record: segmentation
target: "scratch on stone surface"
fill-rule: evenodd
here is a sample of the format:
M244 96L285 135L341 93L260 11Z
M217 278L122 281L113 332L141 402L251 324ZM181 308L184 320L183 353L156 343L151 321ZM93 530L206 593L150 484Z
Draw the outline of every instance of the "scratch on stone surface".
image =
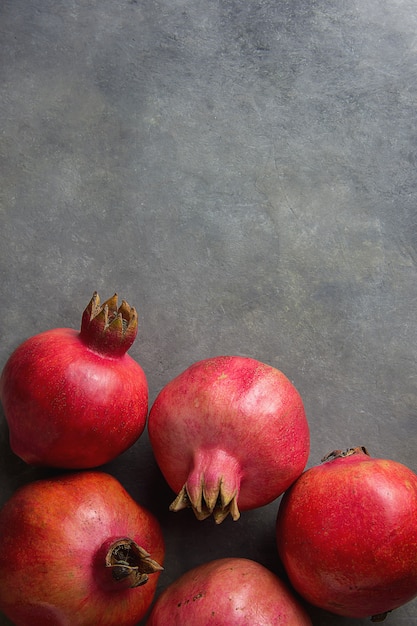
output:
M417 268L417 252L412 245L409 244L401 240L401 250L404 255L409 259L410 259L413 266Z
M269 213L272 219L276 222L276 210L283 206L295 217L299 219L300 217L294 208L283 185L279 180L280 176L280 169L277 160L275 147L271 146L271 153L262 175L256 177L255 182L255 189L267 200L267 204L270 209ZM267 188L269 179L273 179L273 186L277 188L274 194ZM280 204L278 199L272 198L272 194L283 200L282 205Z

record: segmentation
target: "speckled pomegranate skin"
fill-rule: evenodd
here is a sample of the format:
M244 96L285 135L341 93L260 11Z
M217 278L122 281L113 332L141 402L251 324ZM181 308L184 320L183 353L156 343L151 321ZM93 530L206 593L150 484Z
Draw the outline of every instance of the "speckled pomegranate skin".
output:
M159 394L151 409L148 422L150 440L159 466L171 488L178 493L185 485L188 498L197 510L201 499L209 503L208 512L214 503L235 499L240 510L247 510L268 504L284 492L304 469L309 455L309 429L301 396L289 379L278 369L248 357L232 356L220 356L195 363L166 385Z
M133 540L162 566L164 558L164 541L158 522L147 510L134 501L117 480L104 472L85 471L32 482L17 490L0 511L0 608L16 626L134 626L145 614L154 596L159 573L150 573L148 582L139 587L129 588L121 581L114 580L110 569L105 567L105 550L111 542L127 537Z
M187 572L169 586L156 601L146 626L304 626L311 626L312 622L302 606L278 577L260 564L252 560L241 558L224 558L205 563Z
M384 613L403 605L417 595L417 477L411 470L400 463L389 460L371 458L365 452L358 451L348 456L336 458L306 470L284 495L279 508L276 531L278 551L294 588L311 603L334 613L349 617L362 618Z
M84 469L97 467L115 458L134 444L145 429L148 410L148 386L144 370L127 352L137 334L137 317L135 309L125 302L117 309L117 294L102 305L96 292L84 312L80 331L68 328L58 328L45 331L26 340L11 354L2 372L0 380L0 396L9 429L11 449L28 464L73 469Z

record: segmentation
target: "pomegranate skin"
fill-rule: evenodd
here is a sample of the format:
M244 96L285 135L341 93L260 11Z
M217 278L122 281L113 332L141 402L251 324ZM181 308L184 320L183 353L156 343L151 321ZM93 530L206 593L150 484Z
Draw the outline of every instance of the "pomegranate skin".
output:
M149 436L156 460L168 484L178 495L170 508L175 511L190 505L199 520L212 514L218 524L230 513L233 519L238 519L241 510L253 509L268 504L282 494L303 471L309 455L309 429L301 397L295 387L281 371L249 357L220 356L196 362L166 385L160 392L151 408L148 421Z
M153 599L159 573L158 567L141 587L130 588L127 580L115 580L111 568L105 566L105 554L109 546L118 539L129 537L162 566L164 555L164 542L158 522L149 512L134 501L117 480L108 474L97 472L80 472L59 477L36 481L18 489L0 511L0 535L3 539L0 554L0 608L16 626L134 626L146 613Z
M281 502L277 516L276 535L279 554L293 587L310 603L339 615L358 618L382 615L412 600L417 594L417 476L405 466L395 461L371 458L364 449L355 448L340 456L340 451L329 460L304 472L285 494Z
M145 374L140 365L126 353L136 335L136 312L124 302L117 312L116 295L101 306L95 293L92 300L84 313L81 331L65 328L51 329L27 339L10 356L0 377L0 396L9 428L10 444L13 452L29 464L71 469L84 469L96 467L110 461L133 445L145 429L148 409L148 387Z
M156 601L147 622L147 626L236 626L311 626L312 622L305 610L279 578L259 563L245 558L225 558L211 561L189 570L162 592Z

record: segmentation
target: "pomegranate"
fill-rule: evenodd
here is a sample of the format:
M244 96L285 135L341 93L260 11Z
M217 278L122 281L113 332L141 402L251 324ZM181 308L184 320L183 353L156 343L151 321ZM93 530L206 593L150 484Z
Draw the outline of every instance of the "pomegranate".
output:
M215 521L220 524L229 514L235 520L239 518L240 511L260 507L276 499L303 471L309 455L309 430L301 397L293 385L281 371L251 358L235 356L221 356L196 362L171 381L161 390L151 408L148 421L149 436L156 460L168 484L178 495L170 507L174 512L190 505L199 521L213 514Z
M164 543L159 524L151 514L132 499L119 482L110 475L96 471L86 471L32 482L17 490L0 511L0 609L18 626L134 626L146 613L153 599L164 556Z
M409 469L398 462L370 457L365 448L354 448L344 452L336 451L327 456L322 464L309 469L291 486L282 499L277 516L277 544L279 553L292 585L310 603L339 615L356 618L373 617L374 621L381 620L386 613L411 600L417 593L417 476Z
M279 578L261 564L245 558L222 558L198 566L187 572L165 589L157 599L147 622L147 626L199 626L206 625L215 626L255 626L311 626L312 622L305 610Z
M80 331L64 328L49 330L29 338L16 349L7 361L0 379L0 395L9 429L11 449L28 464L74 469L93 468L108 462L133 445L145 428L148 409L148 387L145 375L140 365L126 353L137 335L137 311L123 300L118 309L116 294L101 306L98 294L94 294L83 314Z

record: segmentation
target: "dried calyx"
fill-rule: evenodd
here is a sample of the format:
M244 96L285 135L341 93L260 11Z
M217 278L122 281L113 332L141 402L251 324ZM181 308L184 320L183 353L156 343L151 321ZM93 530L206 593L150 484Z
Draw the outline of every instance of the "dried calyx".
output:
M233 493L231 497L225 494L220 481L217 493L211 495L205 494L204 484L198 497L192 500L187 490L187 485L184 485L175 499L169 507L171 511L176 512L188 507L191 507L197 519L201 521L213 515L216 524L219 524L230 514L234 521L239 520L240 514L237 502L237 494Z
M342 458L350 456L356 454L364 454L369 456L369 452L365 446L360 446L356 447L350 448L344 451L340 450L335 450L331 452L324 456L321 460L322 463L333 460L338 458Z
M141 586L147 582L150 574L162 571L163 567L150 557L150 555L134 541L128 538L124 538L117 541L111 545L106 555L105 562L106 567L112 568L112 577L117 582L126 581L130 588Z
M220 448L213 450L200 449L195 452L193 465L190 471L186 482L171 505L170 510L176 512L190 506L198 520L203 520L212 515L218 525L230 514L235 522L240 516L238 505L238 498L240 486L241 474L239 463L235 456Z
M87 346L99 352L108 354L110 356L121 356L128 350L135 340L137 333L138 319L136 309L123 300L118 308L118 297L116 293L102 304L100 304L99 294L95 291L82 316L80 336Z

